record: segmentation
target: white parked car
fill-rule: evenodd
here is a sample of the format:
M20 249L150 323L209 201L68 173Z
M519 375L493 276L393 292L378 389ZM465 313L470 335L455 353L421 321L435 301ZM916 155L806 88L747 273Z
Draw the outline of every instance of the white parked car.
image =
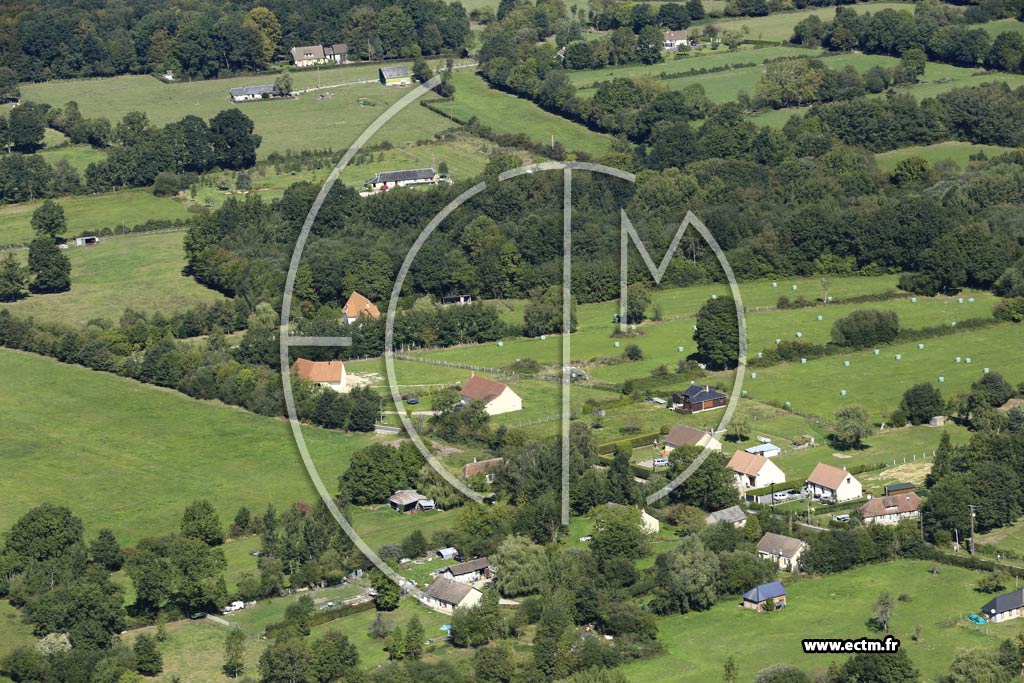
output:
M774 503L784 502L789 500L790 496L789 492L777 492L773 494L772 498Z
M653 459L653 467L665 467L669 466L670 462L669 458L661 457Z

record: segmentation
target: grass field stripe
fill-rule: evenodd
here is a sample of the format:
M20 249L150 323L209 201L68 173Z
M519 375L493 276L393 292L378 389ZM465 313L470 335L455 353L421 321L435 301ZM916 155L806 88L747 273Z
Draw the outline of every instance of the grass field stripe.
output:
M570 420L571 414L570 391L571 333L572 303L571 296L572 266L572 169L568 167L563 170L563 271L562 294L562 323L561 348L562 352L561 401L561 443L562 457L561 480L561 519L563 527L569 525L569 477L570 455Z

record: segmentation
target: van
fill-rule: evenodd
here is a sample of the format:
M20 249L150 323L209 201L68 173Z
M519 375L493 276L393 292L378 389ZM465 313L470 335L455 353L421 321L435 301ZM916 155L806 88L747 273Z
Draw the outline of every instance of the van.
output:
M669 458L661 457L653 459L653 467L665 467L669 466L670 462Z
M849 522L850 518L850 514L840 514L834 516L834 519L839 522Z

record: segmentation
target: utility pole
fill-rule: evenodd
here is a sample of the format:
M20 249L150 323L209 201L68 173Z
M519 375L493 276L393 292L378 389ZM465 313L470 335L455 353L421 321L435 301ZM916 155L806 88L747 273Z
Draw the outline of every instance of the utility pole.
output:
M978 505L967 505L971 512L971 531L970 542L969 547L970 553L973 557L975 550L975 520L976 514L975 510Z

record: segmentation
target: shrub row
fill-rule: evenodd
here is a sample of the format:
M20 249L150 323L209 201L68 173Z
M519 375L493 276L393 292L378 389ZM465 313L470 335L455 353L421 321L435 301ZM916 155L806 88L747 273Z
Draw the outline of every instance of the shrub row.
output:
M372 599L364 602L352 604L345 604L330 608L315 611L308 619L308 624L310 628L330 622L343 617L375 609L375 605ZM279 631L286 629L292 624L288 620L269 624L265 627L265 634L268 639L274 639Z

